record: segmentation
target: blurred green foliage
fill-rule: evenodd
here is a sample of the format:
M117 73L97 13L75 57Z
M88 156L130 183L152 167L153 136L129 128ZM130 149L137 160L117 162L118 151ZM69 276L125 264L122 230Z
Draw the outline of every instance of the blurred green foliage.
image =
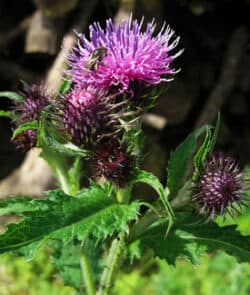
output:
M68 287L64 286L62 281L56 276L56 272L52 264L49 260L48 249L44 249L39 251L35 259L30 262L25 261L24 257L19 257L13 254L7 253L0 256L0 295L43 295L47 294L52 295L74 295L74 290Z
M239 265L234 258L223 253L218 253L212 257L207 256L203 257L201 265L195 266L188 262L180 259L176 263L176 267L168 265L165 261L157 260L158 270L149 275L142 275L139 269L129 274L121 273L115 287L114 294L131 295L149 294L160 295L230 295L246 295L250 294L250 265L245 263Z

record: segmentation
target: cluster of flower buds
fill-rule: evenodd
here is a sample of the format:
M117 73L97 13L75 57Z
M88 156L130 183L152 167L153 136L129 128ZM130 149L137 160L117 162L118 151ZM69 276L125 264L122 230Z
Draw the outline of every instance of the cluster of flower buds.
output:
M126 144L120 143L125 127L131 127L140 117L147 105L147 98L150 97L153 89L158 89L158 85L162 82L169 81L177 71L173 69L171 65L175 58L181 54L182 50L171 55L171 51L178 45L179 38L174 36L174 31L164 25L159 33L155 35L155 24L153 20L143 31L143 19L140 23L132 18L128 21L124 21L119 25L115 27L110 18L106 23L106 28L102 29L98 22L90 26L90 38L78 33L78 43L68 58L70 68L67 72L71 77L74 87L62 100L60 121L61 129L65 131L72 142L85 148L93 149L94 153L93 162L97 176L103 176L119 186L125 185L135 162L132 155L127 151Z

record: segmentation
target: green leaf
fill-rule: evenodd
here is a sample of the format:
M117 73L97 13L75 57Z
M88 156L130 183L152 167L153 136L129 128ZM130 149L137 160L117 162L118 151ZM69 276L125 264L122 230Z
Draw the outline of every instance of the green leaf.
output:
M81 165L81 159L80 157L76 157L70 170L69 171L69 175L70 191L72 195L75 195L80 189L80 181L82 176Z
M167 169L168 175L167 186L170 192L169 199L175 197L180 188L183 186L187 172L189 161L194 153L196 148L198 138L206 129L206 127L202 127L192 133L177 147L175 151L171 153L170 160L169 160Z
M208 127L207 126L206 133L204 140L202 144L199 148L194 158L194 173L193 178L195 181L200 174L203 168L203 164L206 158L210 151L211 141L212 136L211 129Z
M19 197L17 198L9 198L0 202L0 215L11 214L15 213L17 214L25 212L28 212L36 210L36 206L32 199L27 197Z
M209 147L210 153L213 152L215 145L216 144L218 135L221 122L221 117L219 112L218 114L216 124L211 140L210 145L210 149Z
M50 149L55 151L56 152L61 153L68 156L74 156L89 157L91 154L91 152L87 150L82 149L70 142L66 143L61 143L55 139L56 135L54 137L53 135L49 133L48 129L43 126L43 127L40 134L39 135L39 141L41 145L45 145Z
M13 112L0 110L0 117L6 117L12 119L14 118L14 116Z
M220 114L218 114L218 115L215 128L213 133L213 135L211 131L212 127L207 127L206 131L206 135L202 144L196 153L195 157L194 158L194 167L193 180L197 180L199 176L203 169L203 166L204 162L209 154L211 154L213 150L216 143L220 125Z
M60 276L63 280L65 285L67 285L72 286L78 290L82 285L83 284L82 280L82 276L80 264L80 248L78 244L78 246L72 241L68 243L64 244L60 241L53 241L52 249L54 249L53 258L53 263L58 270L59 270L59 274Z
M42 147L42 151L40 155L43 159L45 159L53 171L59 182L60 186L64 192L73 195L70 191L70 182L68 170L67 159L63 157L57 152L49 147L43 144L40 146Z
M58 190L48 192L48 199L42 200L35 200L31 201L36 208L28 212L21 212L22 220L19 224L9 224L7 230L0 238L0 253L8 251L20 249L24 252L27 245L30 253L29 245L34 243L34 251L44 243L50 239L59 239L64 242L68 242L75 238L79 240L84 240L89 236L93 236L98 239L102 239L116 232L124 231L128 231L128 222L137 218L137 214L139 209L139 203L135 202L130 205L121 205L114 202L114 198L108 198L105 191L97 185L91 188L82 190L77 196L71 197Z
M137 170L135 174L133 175L132 182L135 183L143 183L147 184L153 188L156 191L160 198L162 202L165 207L169 212L170 216L172 216L174 215L172 210L168 201L168 191L164 189L163 185L162 185L157 177L151 173L146 171L141 170Z
M17 93L16 92L6 91L2 91L4 92L0 92L0 97L3 97L11 99L17 101L22 101L23 99L23 97Z
M63 80L60 86L59 91L60 94L64 94L70 89L71 85L71 81L69 80L70 78L68 77L64 80Z
M168 214L169 219L169 223L167 231L168 232L173 223L173 218L174 214L170 204L169 205L168 198L168 190L164 189L158 178L152 174L146 171L140 170L139 170L133 175L132 179L133 179L132 183L143 183L147 184L153 188L157 193L159 196L162 203Z
M250 262L250 237L244 237L236 230L236 226L231 226L219 227L215 222L206 223L202 222L200 218L189 213L180 213L167 238L164 237L164 232L166 225L166 221L163 220L151 226L146 232L141 239L142 244L151 247L154 251L155 255L161 258L166 259L169 264L174 264L177 257L179 256L188 258L192 263L199 263L201 254L205 252L210 254L218 250L222 250L231 255L237 258L239 262Z
M39 129L39 125L40 126L38 122L34 121L30 122L29 122L22 124L16 129L15 130L13 134L12 139L16 138L16 136L23 132L23 131L31 129Z
M83 249L88 258L89 263L95 280L96 282L101 272L102 254L102 250L100 246L95 240L87 239L82 245L75 240L68 243L64 244L60 241L53 241L53 245L50 245L53 250L53 263L59 271L59 275L63 280L65 285L73 286L76 290L81 290L83 285L82 278L82 272L80 264L80 260L81 254Z

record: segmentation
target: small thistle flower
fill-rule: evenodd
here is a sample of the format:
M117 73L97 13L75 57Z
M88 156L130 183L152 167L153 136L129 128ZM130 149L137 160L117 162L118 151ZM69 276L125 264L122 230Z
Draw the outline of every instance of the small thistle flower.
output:
M15 144L17 149L19 149L23 151L27 151L36 146L37 138L37 131L33 129L28 129L18 134L13 140L14 144Z
M195 185L193 192L192 201L198 205L200 214L208 214L212 220L217 215L225 215L226 211L232 214L233 211L237 211L233 204L236 203L240 206L244 205L245 191L247 190L246 181L235 159L222 153L218 153L209 157L205 162L204 167L204 171Z
M95 154L92 161L97 177L104 176L108 180L113 182L119 187L123 187L128 181L134 165L134 160L132 155L127 152L126 146L121 144L116 140L111 140L109 141L101 142L98 146Z
M29 122L35 121L39 121L41 114L45 107L50 104L50 100L48 96L45 92L44 87L40 84L34 84L26 88L20 93L23 97L24 100L16 102L16 107L15 105L14 111L16 115L16 119L14 122L14 128L16 128L20 125ZM16 145L17 148L22 150L27 151L36 145L37 139L37 131L32 129L28 129L20 133L17 137L12 140Z
M23 96L24 100L20 102L17 102L15 110L18 116L18 123L24 123L34 121L39 121L41 114L43 110L50 102L50 100L48 96L45 92L43 85L39 84L34 84L29 87L26 87L20 94Z
M76 88L67 94L63 99L61 108L60 123L61 129L69 135L71 141L76 144L82 146L86 146L96 144L99 139L106 134L112 132L112 127L113 121L111 113L111 102L112 98L106 95L104 91L94 89L89 87L85 89Z
M133 92L132 85L134 82L148 86L155 85L165 81L170 81L169 77L178 72L171 65L174 59L182 53L182 49L174 54L169 53L179 44L179 37L174 38L174 31L164 25L159 33L154 37L154 32L156 26L154 20L147 24L146 30L142 32L143 19L139 24L137 20L132 21L132 16L129 21L124 21L115 28L111 20L107 20L105 31L101 28L99 23L95 23L89 27L90 33L90 42L83 34L78 34L78 46L74 48L72 53L68 59L69 65L73 68L67 72L72 76L72 81L81 87L85 87L89 85L96 88L109 89L114 89L120 92Z

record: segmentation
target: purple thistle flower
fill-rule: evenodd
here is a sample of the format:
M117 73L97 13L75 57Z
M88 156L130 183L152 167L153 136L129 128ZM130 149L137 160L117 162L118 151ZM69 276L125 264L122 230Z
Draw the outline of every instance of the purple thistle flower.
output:
M37 130L31 129L27 129L29 130L26 130L17 135L13 140L14 144L15 144L17 149L19 149L23 151L27 151L36 146L37 138Z
M231 213L238 210L234 207L234 203L239 205L244 204L243 202L245 198L247 188L246 185L246 181L235 159L222 153L216 153L207 159L204 164L204 170L200 177L196 182L193 191L192 201L198 205L200 214L208 214L212 220L217 215L225 215L226 212Z
M118 187L122 187L126 185L129 180L130 175L132 171L135 162L133 156L127 151L127 147L123 144L122 144L117 140L113 139L111 140L102 142L98 145L95 153L93 157L92 161L94 168L97 177L104 176L107 180L111 181L117 185Z
M14 107L14 111L16 115L16 119L14 122L14 128L16 128L20 125L29 122L35 121L39 121L41 114L45 107L50 104L50 100L48 96L45 92L45 90L42 84L33 84L33 85L25 87L23 91L19 93L23 96L23 100L16 102L16 106ZM13 139L14 144L15 143L17 148L22 150L27 151L36 145L37 139L37 131L33 129L29 129L20 133L17 137Z
M106 92L88 87L85 89L75 88L62 99L61 114L59 118L59 124L61 129L69 135L71 141L76 144L82 146L87 146L95 144L103 136L113 132L113 120L111 110L112 105L111 102L113 97L107 96Z
M15 112L17 113L18 117L18 123L24 123L34 121L39 121L42 112L44 108L50 104L50 100L48 96L45 92L45 90L42 84L34 84L29 87L27 87L21 92L19 93L24 97L23 101L19 102L16 103Z
M159 33L154 36L155 26L155 22L148 23L145 31L142 32L143 18L139 24L137 20L132 21L132 16L129 21L124 21L115 28L111 19L107 20L105 31L101 28L99 23L95 23L89 27L90 33L90 41L82 34L78 34L78 46L74 48L72 54L67 58L72 69L67 72L72 76L72 81L81 87L91 86L97 88L118 90L120 92L134 92L131 88L131 83L138 83L147 86L155 85L165 81L173 80L168 77L178 72L172 68L171 64L175 58L179 56L183 51L183 49L172 55L169 53L179 44L179 37L174 39L174 31L164 25Z

